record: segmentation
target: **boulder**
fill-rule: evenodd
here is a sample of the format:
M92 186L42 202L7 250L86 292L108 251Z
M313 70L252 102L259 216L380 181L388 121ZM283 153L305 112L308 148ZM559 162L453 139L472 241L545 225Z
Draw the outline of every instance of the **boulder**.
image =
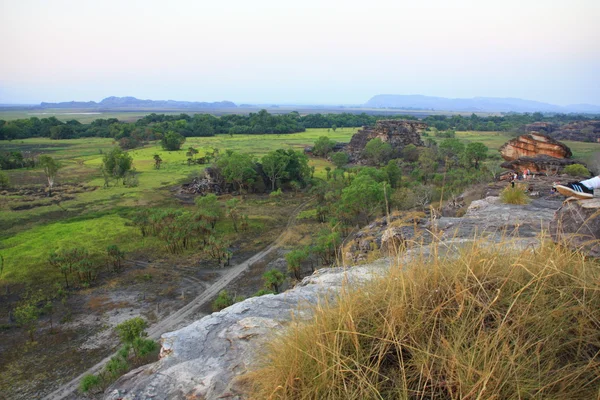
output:
M577 163L576 161L565 158L557 158L546 155L541 155L533 157L521 157L515 160L503 162L500 167L522 172L528 169L535 174L541 174L554 175L563 170L566 166Z
M364 127L355 134L354 134L345 150L349 155L352 161L356 162L361 160L363 151L367 143L373 139L378 138L385 142L390 144L397 155L399 155L401 150L406 146L410 144L417 146L424 146L420 134L428 125L419 121L405 120L381 120L376 122L375 127Z
M536 132L531 132L528 134L522 135L504 144L499 150L503 158L507 161L513 161L522 157L534 157L544 155L560 159L572 157L572 153L569 147L547 135Z
M555 217L550 226L550 232L554 241L568 247L582 251L589 256L596 257L600 257L600 197L588 200L577 200L565 202L556 212Z

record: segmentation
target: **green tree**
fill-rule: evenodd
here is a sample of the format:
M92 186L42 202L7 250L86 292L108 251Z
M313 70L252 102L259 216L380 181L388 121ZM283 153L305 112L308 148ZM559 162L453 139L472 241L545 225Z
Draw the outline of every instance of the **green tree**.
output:
M288 272L297 280L301 280L301 267L303 262L309 257L309 253L306 249L302 248L303 249L296 249L291 251L285 255L285 257L288 267Z
M104 155L103 160L102 169L107 185L108 179L113 178L117 182L121 179L123 179L126 173L131 170L133 161L131 156L118 147L116 147Z
M404 160L410 162L414 162L418 160L419 154L417 147L413 144L409 144L402 149L402 155Z
M396 188L400 182L402 177L402 172L397 163L396 160L390 160L386 166L385 171L387 175L387 180L390 184L392 188Z
M262 164L263 170L271 182L272 186L271 190L274 191L275 187L276 181L287 176L287 168L290 161L290 158L285 152L273 151L265 155L262 159Z
M452 161L453 164L457 164L461 157L465 149L465 145L457 138L449 138L444 140L440 143L439 148L442 157L447 158Z
M195 198L195 203L198 208L198 212L200 217L205 220L209 223L212 229L214 229L218 221L222 219L224 215L224 211L216 195L214 194L208 194L205 196Z
M364 156L372 163L375 165L382 165L386 163L391 156L393 151L391 145L388 143L383 142L380 138L376 138L369 141L366 145L363 151Z
M115 329L119 337L122 342L128 344L132 344L138 338L146 336L145 334L145 330L147 327L147 323L142 317L136 317L125 321L117 325Z
M361 216L365 224L369 222L371 217L382 211L385 202L384 191L382 184L375 181L367 175L358 175L349 186L342 190L341 202L340 206L345 212L349 212L357 218Z
M342 152L336 152L331 155L331 160L337 168L343 168L349 161L348 155L346 153Z
M185 143L185 137L178 133L174 131L168 131L161 140L161 144L164 150L173 151L180 150L182 145Z
M118 246L113 244L114 245L109 245L107 248L107 254L109 262L113 265L113 269L114 271L118 271L121 269L122 265L122 261L124 260L125 254L124 252L120 250Z
M154 164L154 168L158 170L159 169L160 169L161 164L163 160L161 158L159 154L154 154L153 158L155 163Z
M326 157L333 149L336 143L330 139L326 136L321 136L315 141L313 149L313 154L317 156L321 156Z
M33 301L28 301L15 308L14 312L14 316L17 324L25 329L29 335L30 341L34 343L34 335L37 328L38 321L39 315L39 310Z
M0 172L0 189L6 189L10 187L10 182L9 178L7 174L1 171Z
M239 206L239 199L235 198L229 199L231 200L226 201L226 205L227 215L231 218L235 232L238 232L238 221L240 217Z
M280 287L283 283L285 281L285 277L283 273L278 270L273 269L268 271L263 274L263 279L265 288L271 290L276 294L279 293Z
M39 165L42 167L47 180L49 189L48 196L51 196L53 186L54 186L56 176L58 171L61 167L60 163L51 157L46 155L42 155L39 159Z
M479 168L479 163L487 158L488 151L488 147L482 143L478 142L472 142L467 145L465 149L464 156L465 161L468 165L472 165L476 168Z
M227 182L236 184L239 190L243 190L245 188L249 188L257 177L257 173L255 169L255 164L251 155L230 151L216 160L216 165Z

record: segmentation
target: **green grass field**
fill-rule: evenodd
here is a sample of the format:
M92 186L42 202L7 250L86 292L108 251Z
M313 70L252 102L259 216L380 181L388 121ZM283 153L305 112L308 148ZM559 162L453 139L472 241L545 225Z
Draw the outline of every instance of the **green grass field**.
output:
M164 151L157 142L129 152L133 158L133 165L138 174L139 183L137 187L128 188L121 185L103 188L104 182L99 171L103 155L115 145L112 139L93 138L55 141L47 139L29 139L20 141L0 142L0 151L9 150L48 154L58 159L63 165L58 177L58 183L83 183L98 189L75 194L74 198L55 204L50 204L25 210L13 211L10 206L23 201L22 196L5 195L0 198L0 252L7 261L3 279L13 282L24 282L39 276L58 276L49 271L45 259L50 251L61 246L86 244L92 253L101 252L108 244L119 243L127 252L158 244L141 240L136 230L126 225L126 215L137 208L147 206L181 206L169 189L201 173L204 167L196 165L187 166L186 147L193 146L199 150L199 157L217 147L222 151L229 149L252 154L259 157L272 150L290 147L299 150L314 143L317 138L324 135L341 142L348 142L357 128L344 128L335 132L324 129L310 129L303 133L279 135L221 135L205 138L188 138L181 151ZM488 145L491 154L512 137L494 132L458 132L456 136L465 141L478 141ZM45 185L45 180L41 170L12 170L7 172L13 185ZM573 151L576 158L585 159L595 152L600 151L600 143L565 142ZM325 166L332 166L327 160L313 157L309 162L316 167L316 177L325 177ZM153 154L159 154L164 161L160 170L154 169Z
M205 168L197 165L187 166L186 147L193 146L199 150L200 156L216 147L222 151L229 149L261 156L272 150L291 147L298 150L312 144L319 136L326 135L337 141L348 141L356 129L345 128L335 132L324 129L311 129L303 133L283 135L252 135L236 136L222 135L206 138L188 138L181 151L164 151L158 143L129 151L133 158L133 165L138 174L139 183L137 187L128 188L121 185L103 188L104 181L99 172L103 154L114 146L112 139L101 139L97 138L54 141L49 139L31 139L9 142L0 142L0 151L11 150L48 154L57 159L63 164L56 183L84 183L90 186L98 186L96 190L76 194L74 199L55 204L46 205L26 210L13 211L7 206L19 201L18 197L8 199L0 204L1 253L7 261L3 279L13 282L25 282L43 276L57 278L58 272L49 270L46 260L48 253L56 248L85 244L93 254L100 254L109 244L118 243L127 251L138 250L150 245L159 246L153 239L142 240L136 229L126 225L127 220L122 216L137 208L150 205L169 206L181 206L168 189L199 174ZM13 185L45 185L45 180L41 170L12 170L7 172ZM311 159L311 164L315 166L317 176L325 175L324 169L329 163L322 159ZM160 171L154 168L153 154L159 154L163 160ZM268 217L256 215L255 226L262 219Z

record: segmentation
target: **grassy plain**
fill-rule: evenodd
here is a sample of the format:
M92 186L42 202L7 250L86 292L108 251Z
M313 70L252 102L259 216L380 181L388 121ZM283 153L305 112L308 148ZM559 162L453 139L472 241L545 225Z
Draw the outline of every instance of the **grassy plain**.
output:
M310 129L303 133L283 135L222 135L206 138L188 138L182 151L164 151L158 143L130 151L139 182L138 186L130 188L120 185L103 188L104 181L99 172L103 154L114 146L112 139L79 139L55 141L47 139L31 139L9 142L0 142L0 151L17 150L39 154L44 153L56 158L63 164L57 180L58 185L68 183L81 183L97 189L76 194L73 199L24 210L10 209L23 200L22 196L7 191L0 200L0 239L0 252L5 258L6 266L3 279L17 283L39 278L56 279L59 271L50 271L46 262L48 253L56 248L85 245L92 254L99 256L109 244L118 243L125 251L131 251L162 246L154 239L141 237L135 228L128 226L127 215L137 208L147 206L182 206L169 190L176 185L201 173L203 166L188 166L185 148L193 146L199 150L198 157L215 148L222 150L229 149L261 156L274 149L291 147L300 150L314 142L319 136L326 135L337 141L348 141L356 129L346 128L335 132L324 129ZM14 186L26 185L41 186L46 183L41 170L12 170L7 172ZM249 201L246 205L246 211L252 220L251 225L256 232L270 223L268 215L258 210L265 205ZM324 169L329 163L322 159L311 159L311 164L316 167L316 176L324 176ZM159 154L163 161L160 171L154 168L153 154ZM223 224L222 229L231 231L229 224Z

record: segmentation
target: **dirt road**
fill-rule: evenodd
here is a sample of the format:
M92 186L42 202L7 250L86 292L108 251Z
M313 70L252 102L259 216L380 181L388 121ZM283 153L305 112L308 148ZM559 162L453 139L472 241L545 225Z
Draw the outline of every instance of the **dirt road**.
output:
M289 218L285 229L277 239L266 248L243 262L229 269L217 280L203 292L187 304L175 312L153 325L148 330L148 336L154 339L158 339L162 334L173 330L189 316L209 302L213 298L230 283L249 268L253 264L260 261L273 251L278 248L283 244L289 233L289 228L293 226L296 220L296 215L312 201L312 199L296 207ZM78 390L81 379L86 375L98 373L114 354L107 357L83 373L54 391L43 398L45 400L57 400L64 399Z

